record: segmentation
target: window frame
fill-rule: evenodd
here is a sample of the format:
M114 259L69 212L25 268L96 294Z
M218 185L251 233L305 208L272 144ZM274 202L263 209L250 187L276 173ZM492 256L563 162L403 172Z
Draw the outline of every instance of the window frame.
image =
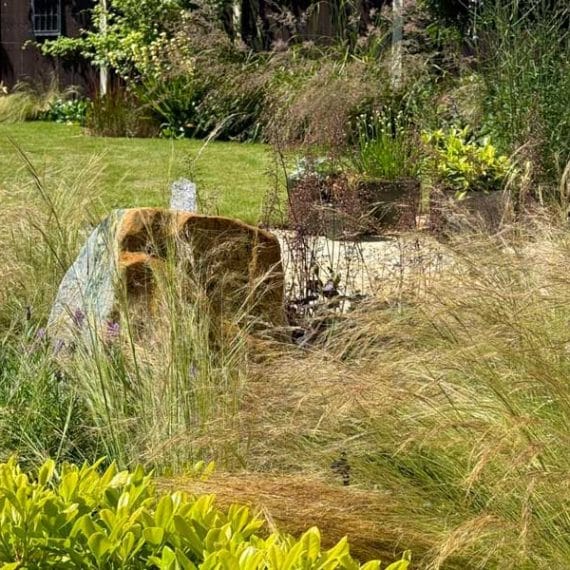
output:
M62 0L31 0L31 8L32 30L35 37L56 37L61 36L63 32L62 19L63 15L62 10ZM38 6L41 2L45 7Z

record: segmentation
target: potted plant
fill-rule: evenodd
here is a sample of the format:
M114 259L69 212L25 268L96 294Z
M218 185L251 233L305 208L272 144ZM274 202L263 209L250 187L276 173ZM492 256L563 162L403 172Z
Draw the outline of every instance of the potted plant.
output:
M415 227L421 204L421 186L418 174L419 168L417 136L406 123L401 112L393 117L383 113L375 113L372 117L360 116L357 126L358 142L351 162L356 173L355 182L357 197L361 211L367 215L369 224L381 231L393 229L409 229Z
M510 169L510 161L506 156L500 155L488 137L479 140L471 135L469 128L461 129L454 127L447 130L440 129L432 132L423 133L422 138L427 150L427 157L424 163L424 172L430 177L434 190L430 196L430 224L431 230L448 232L461 228L475 219L492 232L500 226L507 204L507 195L502 191L506 177Z

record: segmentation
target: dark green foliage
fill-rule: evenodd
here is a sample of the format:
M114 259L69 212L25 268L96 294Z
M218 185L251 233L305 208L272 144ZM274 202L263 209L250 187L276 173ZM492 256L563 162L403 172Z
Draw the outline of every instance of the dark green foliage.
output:
M423 0L422 3L437 20L442 24L446 26L453 26L465 33L473 23L477 13L482 4L482 0Z
M256 140L261 138L261 117L264 106L266 91L266 83L269 76L264 58L239 53L237 58L221 58L210 66L205 65L196 70L195 85L196 96L193 105L194 116L188 133L201 138L215 132L219 139Z
M570 158L570 106L567 101L570 90L570 7L547 10L543 2L531 2L525 16L517 19L518 3L495 4L482 16L482 36L480 48L480 57L485 90L483 97L484 127L503 148L512 151L525 145L525 156L531 158L542 177L552 182L558 180L562 170Z
M134 136L139 137L155 136L159 130L158 124L148 109L142 106L135 96L129 93L122 87L111 89L107 95L96 97L89 105L86 116L85 125L92 134L97 136L116 137Z
M82 125L84 124L89 104L88 101L82 98L74 98L66 100L58 98L50 104L50 108L44 113L37 118L40 120L52 121L60 123L76 123Z
M166 138L181 138L192 135L193 126L196 116L196 97L195 86L192 76L179 75L171 78L167 82L154 78L150 78L140 85L135 84L130 87L136 94L139 101L141 101L156 124L160 126L160 134Z

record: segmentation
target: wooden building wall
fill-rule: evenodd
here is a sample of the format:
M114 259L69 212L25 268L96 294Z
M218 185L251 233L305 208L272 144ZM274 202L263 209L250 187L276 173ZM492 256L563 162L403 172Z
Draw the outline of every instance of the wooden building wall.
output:
M21 81L30 81L36 83L48 83L55 78L61 87L72 85L88 88L93 81L93 72L84 64L63 63L53 58L42 56L37 47L30 45L26 46L26 42L42 40L33 35L31 0L0 0L0 81L10 87ZM88 25L88 10L93 4L93 0L62 0L62 35L75 36L81 27Z

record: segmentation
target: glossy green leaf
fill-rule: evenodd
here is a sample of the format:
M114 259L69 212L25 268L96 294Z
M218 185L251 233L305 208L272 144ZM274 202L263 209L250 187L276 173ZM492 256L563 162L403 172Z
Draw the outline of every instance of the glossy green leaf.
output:
M165 533L164 529L160 527L148 527L144 529L143 534L144 539L149 543L154 546L158 546L163 543Z
M97 532L90 536L88 541L88 545L97 560L101 562L105 558L106 554L110 551L113 546L107 537L103 533Z
M55 462L49 458L41 467L38 473L38 481L39 485L44 486L51 480L55 471Z

